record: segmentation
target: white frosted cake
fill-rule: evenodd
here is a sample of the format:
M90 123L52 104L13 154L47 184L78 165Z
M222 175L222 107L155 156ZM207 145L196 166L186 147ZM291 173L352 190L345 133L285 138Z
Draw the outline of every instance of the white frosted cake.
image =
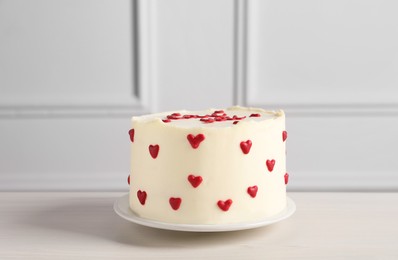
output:
M181 111L132 117L132 128L129 132L132 147L131 160L131 172L129 177L130 191L129 202L131 210L140 217L162 222L188 224L224 224L256 221L280 213L286 206L286 186L288 179L285 163L286 159L285 146L287 135L285 128L285 116L283 111L267 111L260 109L237 107L233 107L223 110Z

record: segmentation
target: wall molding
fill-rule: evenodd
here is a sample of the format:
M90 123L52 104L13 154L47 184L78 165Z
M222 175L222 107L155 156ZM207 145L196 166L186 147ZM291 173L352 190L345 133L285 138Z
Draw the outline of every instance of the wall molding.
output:
M8 173L0 176L0 191L77 191L124 191L128 192L128 186L127 179L128 173L124 172L100 173L92 174L88 175L87 172L69 172L53 175L46 173L40 173L36 172L33 176L31 172L25 172L27 173L14 174ZM20 176L24 176L23 180Z
M395 162L392 156L393 152L393 143L398 139L392 134L397 128L396 119L398 115L398 103L393 91L384 94L385 98L373 98L372 94L378 91L377 87L368 85L369 89L364 89L357 97L355 91L347 92L343 89L337 89L329 96L318 92L319 96L323 94L323 99L317 98L316 94L305 100L298 100L293 94L282 99L272 97L272 91L268 97L257 95L249 95L255 88L264 87L263 91L256 92L265 94L267 87L253 80L256 75L251 72L256 64L253 60L256 55L255 51L248 49L253 45L250 41L258 39L252 26L256 26L256 17L253 13L255 4L261 1L235 0L235 37L234 66L235 72L234 83L234 103L251 107L261 107L267 109L284 109L287 117L287 128L291 139L288 143L288 154L287 163L290 180L287 191L349 191L394 192L398 191L397 177L394 173ZM378 167L377 163L366 165L370 161L379 162L386 167ZM340 167L335 167L335 160L340 160ZM316 161L312 158L321 158L324 160Z
M151 1L134 0L131 5L132 19L131 18L132 28L132 70L133 84L129 95L121 98L116 98L98 97L87 101L84 97L68 98L50 97L46 98L40 97L40 99L34 98L8 99L0 98L0 118L25 118L70 117L122 117L150 113L155 111L155 94L151 83L152 55L150 45L151 40L150 36L152 32L151 27L150 15Z
M150 113L151 108L141 104L136 105L126 106L119 105L111 106L107 105L87 106L72 105L64 106L55 106L45 105L31 106L27 105L21 106L0 106L0 119L3 118L50 118L55 117L59 118L68 117L122 117L131 116L134 114L141 114Z
M308 104L304 105L300 104L299 105L283 103L268 104L262 103L247 102L250 106L257 107L262 107L270 109L277 109L282 108L289 116L296 117L332 117L336 116L341 117L398 117L398 104L363 104L359 105L345 104Z
M291 185L288 186L288 191L322 191L329 192L327 191L342 192L362 192L366 191L377 192L398 192L398 187L397 183L393 181L395 176L395 172L388 172L384 171L378 173L378 177L374 178L373 174L361 175L361 181L357 182L358 176L351 172L339 171L327 171L319 173L297 172L290 174L289 180Z
M233 80L234 84L233 89L234 93L233 97L234 97L233 103L241 105L246 107L247 101L246 91L247 79L246 81L247 71L247 13L248 15L247 6L247 0L235 0L234 3L234 55L234 78Z
M250 45L250 26L252 26L254 15L250 12L254 9L250 7L256 3L245 0L235 0L235 35L234 42L235 46L234 57L234 104L253 107L260 107L268 109L283 109L287 112L289 116L296 117L317 117L324 116L328 117L339 116L346 116L371 117L375 116L394 117L398 116L398 102L353 102L349 103L345 102L336 102L333 100L327 100L327 102L297 102L292 99L281 102L273 102L263 101L258 98L250 100L248 92L255 86L249 84L250 56L248 49Z

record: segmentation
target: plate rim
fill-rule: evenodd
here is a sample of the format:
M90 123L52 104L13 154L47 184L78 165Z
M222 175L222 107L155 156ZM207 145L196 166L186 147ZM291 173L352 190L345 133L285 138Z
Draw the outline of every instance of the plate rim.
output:
M127 211L130 213L126 213L126 209L123 210L120 206L120 203L124 201L129 199L129 193L128 193L116 199L114 203L113 208L117 215L126 220L143 226L160 229L177 231L196 232L219 232L234 231L250 229L261 227L273 224L280 221L284 220L290 217L296 210L296 204L290 197L286 196L287 205L284 210L273 216L260 219L255 221L245 222L226 224L180 224L163 222L144 218L137 216L128 206Z

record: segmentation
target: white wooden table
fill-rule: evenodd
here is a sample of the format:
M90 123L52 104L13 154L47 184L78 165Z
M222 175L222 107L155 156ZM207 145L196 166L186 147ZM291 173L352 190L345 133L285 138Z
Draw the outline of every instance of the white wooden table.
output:
M297 205L297 212L290 218L274 225L252 230L221 233L187 233L152 229L127 222L116 215L113 211L113 201L124 193L99 192L95 193L0 193L0 259L150 259L279 259L283 258L298 259L398 259L398 193L288 193Z

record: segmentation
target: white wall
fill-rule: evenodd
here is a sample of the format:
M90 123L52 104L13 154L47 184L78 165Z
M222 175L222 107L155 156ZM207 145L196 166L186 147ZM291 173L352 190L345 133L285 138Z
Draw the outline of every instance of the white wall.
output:
M145 89L138 85L134 65L135 48L134 29L134 6L130 1L86 0L82 1L62 0L58 1L44 0L28 1L24 0L10 1L0 1L0 190L81 189L119 189L124 187L129 165L128 161L129 145L126 138L129 127L129 117L133 114L151 111L150 89Z
M249 105L269 107L284 107L288 116L287 123L290 135L288 151L288 168L292 173L293 187L299 189L398 190L398 162L395 158L394 146L398 143L398 98L398 33L398 20L396 13L398 1L354 0L307 0L263 1L248 1L247 12L247 63L245 91L245 103Z
M398 160L394 160L394 144L398 144L398 111L397 68L398 18L393 14L398 5L395 1L324 1L308 0L298 1L196 0L98 1L5 0L0 2L0 190L125 190L129 167L129 143L127 134L130 115L184 108L191 109L228 106L237 103L244 105L286 109L289 135L288 150L288 166L291 176L290 190L398 190Z

